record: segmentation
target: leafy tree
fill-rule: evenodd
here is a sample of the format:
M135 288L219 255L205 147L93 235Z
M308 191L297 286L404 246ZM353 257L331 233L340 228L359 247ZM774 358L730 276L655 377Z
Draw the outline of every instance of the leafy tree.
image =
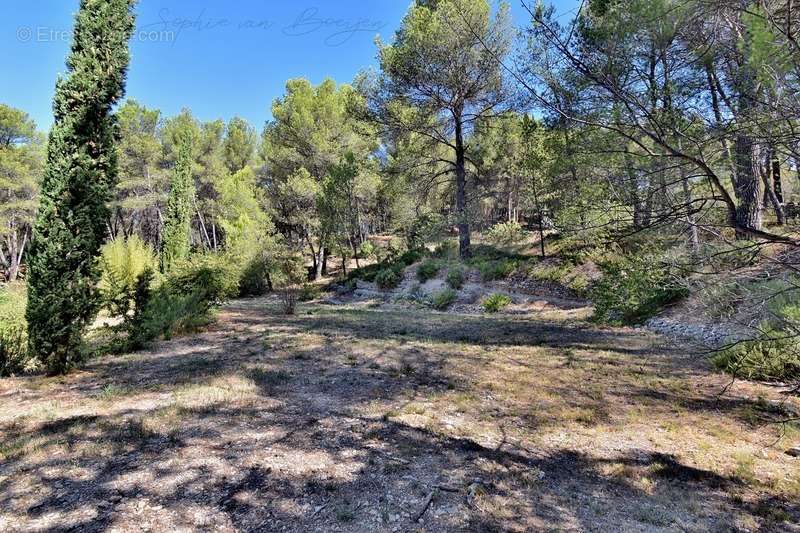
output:
M226 250L237 257L242 258L262 250L273 243L272 235L274 231L271 219L264 208L263 191L257 187L254 172L250 167L245 167L239 171L224 178L220 186L218 202L220 214L220 225L224 233Z
M176 162L171 181L171 186L166 208L161 255L161 266L163 271L167 271L177 261L187 257L190 250L192 207L194 203L195 188L192 173L192 138L187 135L180 142Z
M318 208L322 217L322 222L326 227L325 233L330 236L331 244L338 249L342 259L344 272L346 273L346 259L350 256L356 259L356 266L360 268L359 259L361 243L365 241L362 220L366 208L374 201L380 182L376 174L367 167L359 165L352 153L346 153L340 164L333 166L322 184Z
M26 250L35 216L36 201L42 172L43 144L41 136L37 133L34 122L22 111L0 104L0 269L0 278L12 282L18 276Z
M362 97L349 85L338 86L329 78L316 87L303 78L287 81L286 95L273 103L273 121L267 125L263 135L262 156L269 176L266 184L274 205L279 229L293 241L307 247L313 260L315 276L322 275L327 254L326 247L330 239L330 225L324 224L321 218L319 196L323 191L322 184L334 166L338 164L347 153L352 153L358 162L369 160L378 146L374 128L364 122L356 110L365 106Z
M247 121L239 117L235 117L228 122L225 139L223 145L225 164L229 171L233 173L240 171L251 162L255 152L257 140L255 130L249 125Z
M390 45L379 44L379 55L382 75L371 97L373 110L380 122L391 129L418 133L436 145L442 145L450 149L450 156L439 162L446 166L443 172L454 176L455 186L454 203L459 232L460 252L465 258L470 252L470 225L467 202L468 136L478 120L497 113L506 100L500 61L508 54L512 35L509 24L508 6L503 3L492 21L490 4L485 0L439 0L413 3Z
M159 245L169 174L162 169L163 151L160 138L161 112L156 109L150 109L129 98L119 109L118 114L120 137L118 145L120 166L118 182L116 188L115 215L112 221L112 232L128 236L137 233L154 246Z
M65 372L78 359L83 330L94 317L99 303L96 258L104 240L109 213L108 204L117 175L117 153L115 147L116 119L111 110L123 95L129 58L128 43L134 27L133 0L82 0L76 19L73 41L67 63L67 75L57 82L54 103L55 120L48 139L47 161L42 183L39 210L32 238L27 313L30 350L54 373Z

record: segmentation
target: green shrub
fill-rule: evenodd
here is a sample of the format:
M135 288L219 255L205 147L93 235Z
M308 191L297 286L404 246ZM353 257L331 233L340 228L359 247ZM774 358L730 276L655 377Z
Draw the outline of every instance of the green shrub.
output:
M137 279L134 295L134 310L133 317L128 324L128 349L139 349L159 337L170 338L176 334L195 330L211 321L213 308L238 292L237 273L228 265L226 257L207 254L196 256L177 262L167 274L165 279L154 288L153 283L154 272L150 269L143 272Z
M238 291L238 280L235 272L225 256L214 255L209 253L193 256L186 260L180 261L168 272L166 282L169 292L178 296L195 296L199 305L204 305L210 308L235 295Z
M298 295L299 301L304 302L312 301L318 299L322 293L320 287L313 284L307 283L303 284Z
M431 279L435 278L441 269L442 267L441 263L434 259L427 259L420 264L417 270L417 277L420 282L424 283Z
M103 301L103 306L113 316L126 317L132 309L137 279L145 270L157 268L157 258L152 248L136 235L132 235L128 238L118 238L104 245L101 251L100 260L101 274L99 286Z
M686 296L688 292L686 288L677 282L677 276L655 256L643 255L619 259L599 264L604 276L592 291L591 297L595 304L595 321L617 325L640 323L655 315L664 307Z
M437 245L433 253L435 257L443 259L457 259L459 256L459 249L458 242L455 240L449 239L444 241Z
M460 290L463 286L465 282L465 273L460 267L456 267L449 270L446 278L446 282L450 288L456 290Z
M446 288L433 294L431 300L431 306L437 310L444 310L450 307L457 299L457 292L452 289Z
M282 312L287 315L291 315L295 314L297 303L301 295L301 290L298 290L298 285L302 284L307 278L307 272L303 258L300 254L288 249L285 249L277 255L275 274L275 282L282 306Z
M772 331L767 333L760 339L738 343L716 354L712 360L719 369L730 373L740 378L765 381L788 381L800 378L800 353L797 348L796 339L778 331Z
M374 280L378 287L384 290L388 290L397 287L401 280L401 275L396 269L386 268L377 273Z
M0 288L0 376L8 376L35 370L39 365L29 355L27 343L27 326L25 318L26 296L24 286L16 284Z
M27 341L27 331L24 323L15 322L0 324L0 377L15 375L24 372L30 368L29 363L32 362L28 356Z
M191 331L209 323L211 319L210 310L210 304L198 293L185 295L172 293L165 284L148 295L143 309L131 323L129 331L128 349L139 349L160 337L168 339L179 333Z
M482 300L482 306L486 312L493 313L499 312L509 306L513 302L509 296L502 294L493 294Z
M377 257L377 249L374 243L367 240L362 243L359 249L359 254L361 258L369 259Z
M500 280L508 278L517 268L517 262L510 259L499 259L497 260L481 260L474 264L479 271L483 280L488 281Z
M268 293L271 289L270 284L270 270L271 266L263 254L257 254L248 260L241 272L238 283L238 296L245 297L261 296Z
M516 222L505 222L497 224L490 228L486 234L486 237L488 241L496 245L505 246L510 246L519 243L525 239L525 233L521 225Z
M407 244L410 249L416 249L424 247L427 243L437 240L441 237L445 230L446 226L446 220L440 215L432 213L427 213L419 216L412 221L405 229L405 235Z

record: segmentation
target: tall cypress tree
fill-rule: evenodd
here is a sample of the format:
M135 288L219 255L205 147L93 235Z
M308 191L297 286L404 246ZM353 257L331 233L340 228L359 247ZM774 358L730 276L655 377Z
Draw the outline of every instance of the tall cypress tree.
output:
M82 0L76 19L71 50L67 60L67 74L57 82L54 100L54 124L48 138L47 161L42 184L38 216L34 229L29 268L27 320L31 353L45 363L51 373L64 373L78 360L83 331L95 317L98 305L96 257L104 240L109 211L107 204L117 176L117 159L115 147L116 123L112 108L123 95L129 59L128 43L134 28L133 0Z
M162 270L166 272L175 261L188 257L190 247L190 239L192 208L195 192L192 170L192 139L190 134L182 133L179 141L178 154L171 181L171 188L167 202L164 226L161 259Z

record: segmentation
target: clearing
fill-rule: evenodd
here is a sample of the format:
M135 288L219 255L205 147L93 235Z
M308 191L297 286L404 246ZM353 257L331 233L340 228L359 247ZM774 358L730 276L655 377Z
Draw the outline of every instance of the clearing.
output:
M94 360L81 371L62 378L29 377L0 380L0 531L161 531L178 529L234 531L533 531L538 530L679 531L799 530L800 461L783 452L800 441L797 426L770 423L796 410L796 398L775 387L739 382L720 395L728 380L710 369L702 356L642 330L600 328L586 321L591 309L556 300L508 314L440 313L415 307L365 302L303 304L294 318L280 315L274 299L235 300L222 310L219 322L201 334L158 343L151 351Z

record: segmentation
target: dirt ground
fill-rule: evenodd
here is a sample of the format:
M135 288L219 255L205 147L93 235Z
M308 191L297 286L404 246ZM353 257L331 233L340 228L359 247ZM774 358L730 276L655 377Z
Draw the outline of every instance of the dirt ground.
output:
M800 531L800 461L783 453L800 442L800 428L773 423L797 410L798 399L775 387L740 382L725 390L727 378L710 370L702 355L639 330L599 328L585 321L589 310L543 303L522 312L493 315L446 313L366 302L341 305L303 304L294 318L280 315L271 299L236 301L222 309L219 322L202 334L159 343L150 351L100 359L64 378L31 377L0 380L0 531L476 531Z

